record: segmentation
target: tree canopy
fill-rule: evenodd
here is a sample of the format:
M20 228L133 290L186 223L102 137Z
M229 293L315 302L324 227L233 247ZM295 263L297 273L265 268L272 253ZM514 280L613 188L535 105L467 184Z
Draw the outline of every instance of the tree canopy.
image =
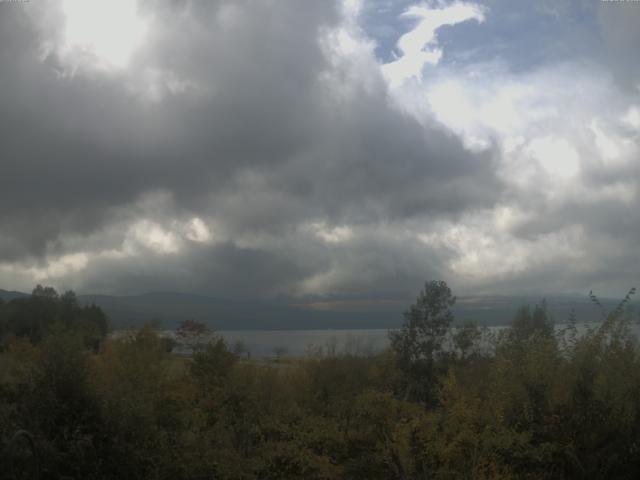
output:
M207 340L188 357L171 354L151 323L127 335L104 338L102 348L95 350L86 341L85 320L66 320L82 317L73 296L48 293L0 306L4 310L47 313L39 335L26 328L21 335L5 331L0 359L0 450L3 462L28 471L30 456L17 458L14 449L4 449L16 431L28 430L37 449L43 479L182 479L213 478L226 480L301 479L395 480L468 478L477 479L631 479L640 477L640 346L633 332L635 318L625 305L605 314L602 323L578 331L576 318L564 325L553 325L543 304L516 311L511 326L493 335L470 324L455 326L451 309L456 298L444 282L428 282L405 314L402 328L391 334L391 347L379 352L332 348L312 350L308 357L271 359L244 359L229 349L223 338L208 329ZM186 321L186 331L202 332L201 326ZM12 478L10 468L0 468L0 480Z

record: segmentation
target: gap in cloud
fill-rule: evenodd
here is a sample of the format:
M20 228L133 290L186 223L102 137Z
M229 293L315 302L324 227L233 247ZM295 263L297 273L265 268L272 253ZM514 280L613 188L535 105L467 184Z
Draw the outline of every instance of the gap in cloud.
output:
M596 10L597 6L584 2L548 2L544 0L524 3L507 0L477 0L476 3L485 9L485 19L482 25L472 22L461 23L453 28L444 25L438 32L439 41L445 51L440 64L446 66L453 66L474 63L492 62L498 60L508 63L512 72L523 72L538 68L550 63L592 57L594 52L598 50L599 40Z
M397 56L397 41L404 34L415 24L415 21L402 17L402 13L406 11L411 5L416 3L411 0L365 0L360 11L359 18L359 22L369 38L373 39L375 43L374 55L380 63L388 63L394 60Z
M417 24L412 29L401 36L397 42L398 53L393 61L382 64L382 71L391 88L398 87L408 80L413 79L418 81L422 79L423 69L428 65L437 65L444 53L439 45L437 32L441 27L454 25L472 20L479 22L484 22L484 9L476 4L456 2L446 6L433 8L425 4L415 5L403 12L402 16L408 18L417 20Z
M517 7L498 1L485 8L486 2L479 1L476 11L453 9L459 2L421 3L404 10L405 16L423 12L424 18L397 36L400 56L391 60L379 60L393 100L398 107L427 126L436 122L460 138L468 149L478 152L498 147L497 170L508 186L508 195L492 209L496 215L465 215L463 221L446 222L430 233L418 233L418 238L426 245L449 251L448 271L459 283L471 285L553 270L553 265L563 261L570 265L592 251L602 251L600 246L585 234L594 230L584 217L563 219L587 200L594 205L612 204L624 210L638 198L638 177L632 170L638 150L640 119L634 100L618 88L605 63L600 65L592 51L599 51L595 9L589 7L565 10L562 6L554 7L549 3ZM518 227L501 225L499 212L506 209L525 212ZM438 21L437 12L452 11L450 22ZM540 261L541 254L549 258L549 262Z

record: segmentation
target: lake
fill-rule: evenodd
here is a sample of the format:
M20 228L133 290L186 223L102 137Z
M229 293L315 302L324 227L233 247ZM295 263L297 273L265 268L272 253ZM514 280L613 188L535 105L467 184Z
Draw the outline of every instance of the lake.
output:
M378 352L387 347L389 343L388 335L389 329L324 329L320 330L224 330L215 332L223 337L231 349L239 342L242 342L245 349L253 357L272 357L277 355L294 356L304 355L320 348L329 353L339 353L364 354ZM578 331L584 332L588 328L598 326L594 323L577 324ZM175 338L175 330L162 330L159 335L166 337ZM489 332L495 333L507 327L500 326L488 327ZM173 352L189 354L188 349L177 347ZM127 333L123 330L117 330L112 335L117 337ZM634 324L631 328L637 336L640 331L638 325ZM556 324L556 329L564 328L565 324Z
M219 332L231 347L240 340L253 357L274 356L276 351L294 356L303 355L314 348L321 347L336 352L365 353L383 350L388 344L388 329L373 329L339 330L328 329L324 330L257 330L223 331Z

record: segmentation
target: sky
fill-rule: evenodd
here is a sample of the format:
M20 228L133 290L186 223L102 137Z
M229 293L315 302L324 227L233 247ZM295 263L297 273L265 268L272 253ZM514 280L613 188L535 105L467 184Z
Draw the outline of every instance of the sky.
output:
M0 288L29 291L38 283L83 293L132 294L154 291L177 291L248 300L288 299L383 301L414 297L426 280L443 279L460 295L596 293L621 297L638 282L640 267L640 3L587 0L522 1L504 0L459 1L353 0L302 2L297 0L195 1L182 0L0 1Z

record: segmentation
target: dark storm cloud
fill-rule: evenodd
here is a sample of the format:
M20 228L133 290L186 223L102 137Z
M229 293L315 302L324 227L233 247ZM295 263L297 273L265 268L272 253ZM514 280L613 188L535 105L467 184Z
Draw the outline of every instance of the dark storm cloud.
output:
M443 256L412 238L383 234L370 230L353 242L330 246L306 232L278 236L276 244L269 247L239 246L229 241L214 245L195 245L178 255L150 255L118 259L95 259L92 269L78 273L78 281L86 291L112 292L120 294L175 290L211 294L235 299L301 296L308 298L330 295L334 297L357 298L409 298L425 278L441 278L444 273ZM114 286L113 278L119 279Z
M406 267L391 268L392 259L406 266L414 264L421 247L361 240L353 246L330 249L301 235L299 226L319 219L357 227L385 223L399 227L407 219L455 218L466 211L493 206L503 188L494 173L494 153L473 154L464 149L459 139L435 124L422 125L393 107L377 67L354 77L349 61L333 59L321 40L342 21L339 6L329 2L146 2L140 9L151 25L147 42L125 73L112 74L78 68L74 75L54 50L40 60L42 42L62 35L60 28L42 26L22 9L5 9L0 19L0 64L2 68L0 110L7 126L0 131L2 174L0 178L0 261L26 261L48 255L101 248L138 217L137 205L151 192L167 192L171 198L165 210L153 212L153 221L170 224L172 218L196 216L217 221L226 240L212 245L188 245L175 254L114 260L100 257L70 281L72 286L122 292L132 289L177 288L234 296L247 289L257 296L294 289L301 281L324 273L335 263L342 268L334 282L346 291L372 287L371 278L379 281L378 290L385 290L384 282L405 286L428 271L437 272L442 267L435 257L415 275ZM266 236L276 240L248 248L237 245L236 238ZM364 264L371 266L364 276L358 272Z

